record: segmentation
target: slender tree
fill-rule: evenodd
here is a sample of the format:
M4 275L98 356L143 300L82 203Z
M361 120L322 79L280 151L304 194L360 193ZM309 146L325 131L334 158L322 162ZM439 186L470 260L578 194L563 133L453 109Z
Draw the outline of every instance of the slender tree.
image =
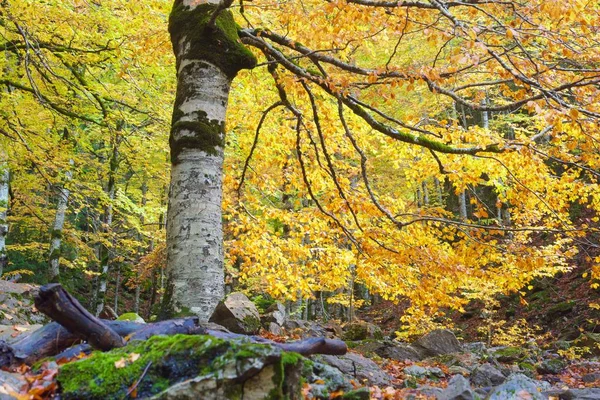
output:
M9 200L9 170L7 161L3 152L0 152L0 277L2 274L4 269L8 263L8 258L6 250L6 238L8 231L7 215Z

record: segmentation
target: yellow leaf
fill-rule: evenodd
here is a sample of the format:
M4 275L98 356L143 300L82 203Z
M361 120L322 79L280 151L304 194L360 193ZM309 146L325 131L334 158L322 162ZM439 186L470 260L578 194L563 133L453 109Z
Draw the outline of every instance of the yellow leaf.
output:
M127 363L125 358L121 358L121 359L115 362L114 364L117 369L123 368L125 367Z

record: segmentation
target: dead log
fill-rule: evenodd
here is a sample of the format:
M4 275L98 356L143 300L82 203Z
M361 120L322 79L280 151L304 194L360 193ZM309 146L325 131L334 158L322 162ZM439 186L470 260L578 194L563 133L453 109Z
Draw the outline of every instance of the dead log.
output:
M37 330L23 334L16 342L10 344L0 340L0 368L14 366L21 364L31 364L40 359L53 356L74 345L82 341L82 337L76 333L72 333L57 322L52 322ZM127 321L102 321L120 336L127 336L145 327L146 325Z
M246 335L208 329L206 334L223 339L246 339L256 343L265 344L277 347L288 352L295 352L304 356L308 356L316 354L335 355L344 355L347 351L347 346L345 342L341 340L331 339L320 337L307 338L293 342L285 343L276 342L259 336L246 336Z
M69 331L77 334L88 342L93 347L102 350L109 350L115 348L124 346L125 342L121 336L89 312L59 284L49 284L40 287L39 291L34 300L36 308L59 323Z
M35 299L36 308L56 321L45 326L12 345L0 342L0 367L23 363L30 364L42 358L60 354L60 357L79 354L81 350L89 351L86 346L68 349L86 339L92 347L105 350L123 346L127 340L145 340L154 335L193 334L205 334L224 339L243 339L277 347L285 351L297 352L305 356L316 354L343 355L348 350L344 341L321 338L311 338L289 343L279 343L261 337L236 334L223 330L209 329L201 324L196 317L169 320L146 324L142 324L126 321L110 321L98 319L83 308L80 303L58 284L51 284L41 287Z

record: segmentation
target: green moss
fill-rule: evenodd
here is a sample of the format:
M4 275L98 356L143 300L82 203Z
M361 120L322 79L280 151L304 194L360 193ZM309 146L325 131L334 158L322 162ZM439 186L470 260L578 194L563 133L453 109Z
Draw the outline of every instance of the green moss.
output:
M129 312L131 313L125 313L121 315L117 318L117 320L124 321L143 322L144 322L143 318L141 317L137 314L133 312Z
M60 368L58 378L63 393L62 398L67 399L85 398L90 399L114 399L121 398L126 394L129 387L138 380L146 366L151 363L147 374L137 388L140 394L156 394L175 381L180 380L194 376L219 353L225 352L228 346L225 341L209 336L196 336L174 335L169 337L159 336L153 337L143 342L134 342L125 347L104 353L96 352L86 359L66 364ZM123 359L128 360L131 354L139 354L140 358L133 362L127 362L123 368L116 368L115 363ZM177 370L183 365L188 370L187 374Z
M508 347L496 350L494 353L494 357L499 361L504 362L511 362L522 358L526 355L526 351L524 349L517 347Z
M339 398L342 400L369 400L370 398L370 392L369 388L365 387L342 394L343 395Z
M182 38L185 42L186 50L185 58L205 60L216 66L232 79L242 69L252 69L256 64L256 57L239 41L238 28L230 10L220 11L213 28L207 25L215 10L216 4L202 4L191 10L180 1L176 1L169 18L169 30L174 49L178 50Z
M548 309L547 314L549 316L553 316L566 314L572 311L575 306L575 301L570 300L572 301L568 301L559 303Z
M247 315L243 320L244 324L247 328L248 333L249 332L258 332L260 329L260 319L255 317L251 315Z

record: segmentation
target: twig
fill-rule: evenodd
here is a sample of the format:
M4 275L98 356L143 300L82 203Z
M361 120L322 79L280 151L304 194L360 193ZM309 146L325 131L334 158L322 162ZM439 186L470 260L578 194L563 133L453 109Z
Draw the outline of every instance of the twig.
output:
M152 364L152 361L149 361L145 368L140 377L136 382L129 390L125 396L124 399L125 399L131 395L137 388L140 383L147 373L149 369Z

